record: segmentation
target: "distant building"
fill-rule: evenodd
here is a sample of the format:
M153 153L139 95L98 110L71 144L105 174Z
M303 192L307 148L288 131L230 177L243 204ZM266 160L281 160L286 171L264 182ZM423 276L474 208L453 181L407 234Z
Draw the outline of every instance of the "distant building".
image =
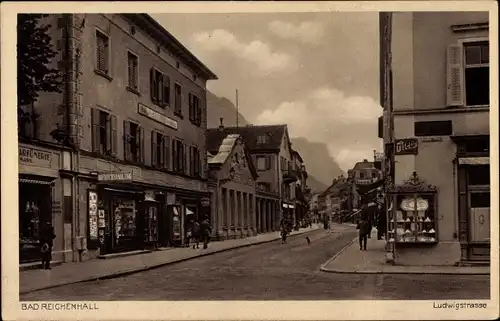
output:
M361 162L357 162L352 169L348 170L347 185L348 183L349 195L348 207L349 211L361 209L362 201L360 194L358 191L358 189L364 186L370 185L382 179L382 173L379 168L375 167L376 163L375 162L371 162L365 159Z
M323 212L322 214L330 217L334 214L340 214L341 212L346 210L346 205L349 194L349 186L347 180L343 175L333 180L332 184L323 192L318 195L318 199L319 207L322 208Z
M212 237L220 240L238 238L257 235L257 226L270 214L262 212L260 208L256 205L256 181L258 175L252 160L251 155L242 138L236 134L229 134L221 143L217 153L213 155L209 155L208 163L209 169L209 188L212 192L211 203L211 209ZM210 134L206 138L210 140Z
M301 221L305 219L308 211L308 204L307 195L308 191L307 184L307 179L308 175L302 158L299 152L292 149L292 169L295 173L297 177L297 181L293 182L291 189L293 193L292 198L295 208L295 219L294 224L300 224Z
M430 243L427 247L406 245L400 249L396 245L396 259L405 264L447 265L459 262L489 261L491 216L490 193L490 153L489 149L490 83L489 12L399 12L395 13L381 13L381 64L381 92L387 95L383 101L384 113L383 123L394 131L382 130L384 141L393 144L387 149L393 159L392 181L395 185L392 190L400 197L392 204L393 214L397 223L399 216L413 216L413 212L401 209L413 208L400 201L405 190L414 191L423 199L419 201L420 213L414 214L417 219L423 218L425 225L408 226L397 225L394 231L394 242Z
M207 144L209 152L214 154L223 139L229 134L237 134L241 136L245 144L251 152L253 161L256 167L258 175L257 184L257 205L263 208L262 213L268 213L268 215L257 228L259 232L273 231L279 229L279 225L282 218L293 220L295 213L295 205L293 201L293 192L291 184L296 182L299 179L296 173L292 168L292 163L291 146L286 125L251 126L237 127L224 127L222 118L219 128L208 129L208 137Z

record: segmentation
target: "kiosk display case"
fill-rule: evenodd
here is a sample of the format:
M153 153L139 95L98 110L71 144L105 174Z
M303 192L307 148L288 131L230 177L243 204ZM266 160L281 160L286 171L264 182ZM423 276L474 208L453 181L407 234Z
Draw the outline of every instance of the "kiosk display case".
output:
M425 184L414 171L409 180L405 181L404 185L397 185L389 191L391 204L388 210L388 233L390 242L401 243L428 243L432 244L438 242L438 226L437 203L437 191L435 186Z

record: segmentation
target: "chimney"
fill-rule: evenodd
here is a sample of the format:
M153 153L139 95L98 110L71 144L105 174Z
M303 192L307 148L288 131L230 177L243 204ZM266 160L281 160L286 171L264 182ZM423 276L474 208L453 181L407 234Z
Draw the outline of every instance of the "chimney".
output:
M223 117L220 117L220 123L219 128L222 129L224 128L223 119Z
M368 160L366 159L364 159L363 162L368 162Z

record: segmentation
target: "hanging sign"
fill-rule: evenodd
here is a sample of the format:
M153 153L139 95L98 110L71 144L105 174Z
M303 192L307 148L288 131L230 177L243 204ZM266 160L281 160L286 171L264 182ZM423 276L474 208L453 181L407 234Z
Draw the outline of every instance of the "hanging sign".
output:
M418 153L418 140L413 138L409 138L411 139L396 139L395 142L395 149L394 151L395 155L417 155Z
M89 238L92 240L97 240L98 238L98 227L97 206L97 193L94 191L89 191L88 194L88 211L89 223L88 221L89 227Z

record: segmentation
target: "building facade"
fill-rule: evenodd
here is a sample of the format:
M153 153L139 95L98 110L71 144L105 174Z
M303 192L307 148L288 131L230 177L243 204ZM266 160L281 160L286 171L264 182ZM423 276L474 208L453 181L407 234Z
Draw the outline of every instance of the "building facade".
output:
M229 134L221 143L218 153L209 157L208 161L209 169L209 176L213 187L212 191L211 210L212 237L217 240L241 238L257 235L257 226L265 217L264 213L258 211L256 207L256 180L258 176L252 160L251 155L242 138L236 134ZM211 139L209 134L207 140Z
M307 216L308 210L308 202L307 197L309 190L307 187L307 179L308 175L302 158L299 152L292 149L292 169L295 173L297 180L291 184L293 193L292 196L295 209L295 216L294 225L303 223Z
M420 207L435 211L424 219L435 222L422 232L432 231L431 244L425 247L399 244L396 237L395 258L403 264L453 264L457 262L490 261L490 187L489 120L490 100L489 87L489 31L488 12L399 12L381 14L381 34L385 34L381 54L382 74L388 76L390 81L381 81L381 90L386 93L384 119L383 123L393 130L383 132L384 141L391 142L393 190L400 190L410 186L427 186L435 196L436 204ZM393 209L401 204L392 204Z
M318 199L319 205L324 211L323 215L327 216L332 220L336 219L340 219L341 215L340 216L341 212L345 210L345 205L347 201L349 193L349 186L347 180L343 175L334 179L331 185L323 192L319 194Z
M269 216L262 220L260 226L257 227L259 232L274 231L279 229L279 225L282 218L292 220L295 212L295 206L293 200L293 194L291 184L297 181L297 175L292 169L291 146L286 125L279 125L257 126L250 125L242 127L224 127L222 119L219 128L209 129L207 134L212 138L208 143L208 148L210 153L214 154L220 142L229 134L236 134L241 135L245 144L249 149L258 174L257 185L257 209L261 208L261 213L265 213Z
M182 244L185 240L186 215L207 216L210 211L210 195L207 184L206 147L206 81L217 78L213 73L150 16L145 14L66 14L50 16L55 47L62 52L59 64L66 74L65 90L63 94L42 97L34 108L42 114L40 138L72 147L68 151L60 150L59 175L61 180L64 215L64 222L56 240L60 238L65 261L79 261L110 253Z
M352 169L348 170L348 174L347 181L349 193L348 210L351 211L355 211L361 209L362 205L362 199L360 194L358 190L364 187L372 184L382 179L382 171L376 166L376 162L371 162L365 159L361 162L357 162Z

